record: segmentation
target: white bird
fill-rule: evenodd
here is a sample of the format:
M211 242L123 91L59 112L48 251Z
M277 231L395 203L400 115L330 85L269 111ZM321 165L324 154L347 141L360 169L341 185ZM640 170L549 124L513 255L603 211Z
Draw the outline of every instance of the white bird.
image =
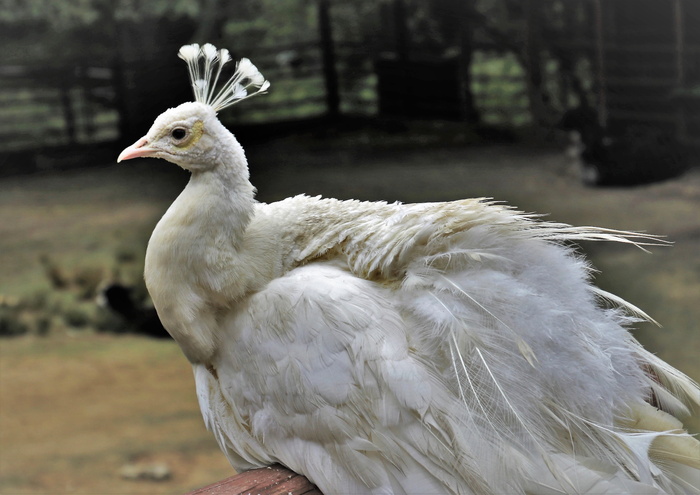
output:
M309 478L326 494L655 493L699 493L700 443L685 432L679 418L700 402L700 390L695 382L641 347L626 328L645 316L640 310L590 284L591 268L570 243L583 240L616 241L642 245L655 239L638 234L544 222L484 199L418 204L348 201L298 196L272 204L256 203L242 147L216 117L218 111L270 86L248 60L243 59L220 93L214 89L229 52L206 45L186 45L179 53L188 63L196 99L160 114L146 136L123 151L118 160L149 156L166 159L192 172L190 181L154 229L146 254L145 281L161 320L193 365L198 398L205 422L234 468L239 471L280 463Z

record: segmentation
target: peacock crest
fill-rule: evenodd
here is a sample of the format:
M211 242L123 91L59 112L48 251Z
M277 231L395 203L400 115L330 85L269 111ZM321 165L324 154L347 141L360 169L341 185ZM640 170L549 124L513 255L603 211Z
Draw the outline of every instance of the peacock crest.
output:
M249 59L243 58L237 63L235 72L221 88L218 92L216 87L224 65L232 60L228 50L223 48L218 50L213 45L208 43L201 46L197 43L182 46L177 55L187 63L190 81L194 92L195 101L209 105L217 112L242 100L267 91L270 84Z

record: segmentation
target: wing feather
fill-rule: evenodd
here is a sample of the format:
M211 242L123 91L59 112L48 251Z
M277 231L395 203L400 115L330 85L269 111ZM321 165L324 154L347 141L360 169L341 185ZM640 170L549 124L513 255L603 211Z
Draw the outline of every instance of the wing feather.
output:
M547 223L486 200L414 205L357 202L298 197L260 208L269 230L287 240L278 251L283 272L243 300L223 319L221 345L215 364L218 380L197 369L198 387L209 388L199 398L208 424L236 467L280 462L312 479L324 492L411 493L422 490L444 493L562 493L591 491L682 492L693 485L695 440L682 433L621 422L653 392L671 412L682 414L699 396L697 384L642 349L625 328L645 314L620 299L591 287L589 266L567 243L583 240L619 241L644 247L658 239L642 234ZM602 297L621 308L602 308L598 303Z

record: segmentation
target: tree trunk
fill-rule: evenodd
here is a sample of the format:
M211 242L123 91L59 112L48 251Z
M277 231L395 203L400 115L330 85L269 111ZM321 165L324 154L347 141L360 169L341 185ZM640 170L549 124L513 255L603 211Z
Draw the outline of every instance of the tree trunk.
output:
M463 104L462 112L464 120L471 124L476 125L480 124L481 116L475 104L475 99L472 89L472 75L471 68L474 51L474 35L475 27L471 13L476 9L476 0L456 0L457 6L457 14L460 26L459 32L460 66L462 84Z
M318 7L318 18L321 48L322 54L322 63L326 96L327 115L331 118L337 118L340 114L340 99L338 77L335 64L336 60L332 34L332 27L328 0L319 0Z
M526 32L525 55L527 79L527 90L530 106L530 110L533 122L537 125L547 125L547 112L542 90L543 82L541 59L541 17L543 6L542 0L526 0L525 8L526 18Z
M221 27L226 18L220 0L205 0L202 7L196 30L191 41L200 44L211 43L218 47L221 38Z

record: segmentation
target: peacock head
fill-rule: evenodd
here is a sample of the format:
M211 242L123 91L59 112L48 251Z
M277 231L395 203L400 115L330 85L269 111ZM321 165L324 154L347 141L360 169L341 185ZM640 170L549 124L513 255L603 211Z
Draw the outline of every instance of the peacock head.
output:
M244 57L237 63L235 72L217 92L216 87L223 68L231 59L228 50L224 49L217 50L212 44L203 45L194 44L181 47L178 56L187 62L195 100L167 110L157 118L146 135L122 151L116 162L139 157L149 157L162 158L191 171L199 171L216 166L226 138L231 139L231 135L217 118L217 112L249 97L267 92L270 84L250 61Z

